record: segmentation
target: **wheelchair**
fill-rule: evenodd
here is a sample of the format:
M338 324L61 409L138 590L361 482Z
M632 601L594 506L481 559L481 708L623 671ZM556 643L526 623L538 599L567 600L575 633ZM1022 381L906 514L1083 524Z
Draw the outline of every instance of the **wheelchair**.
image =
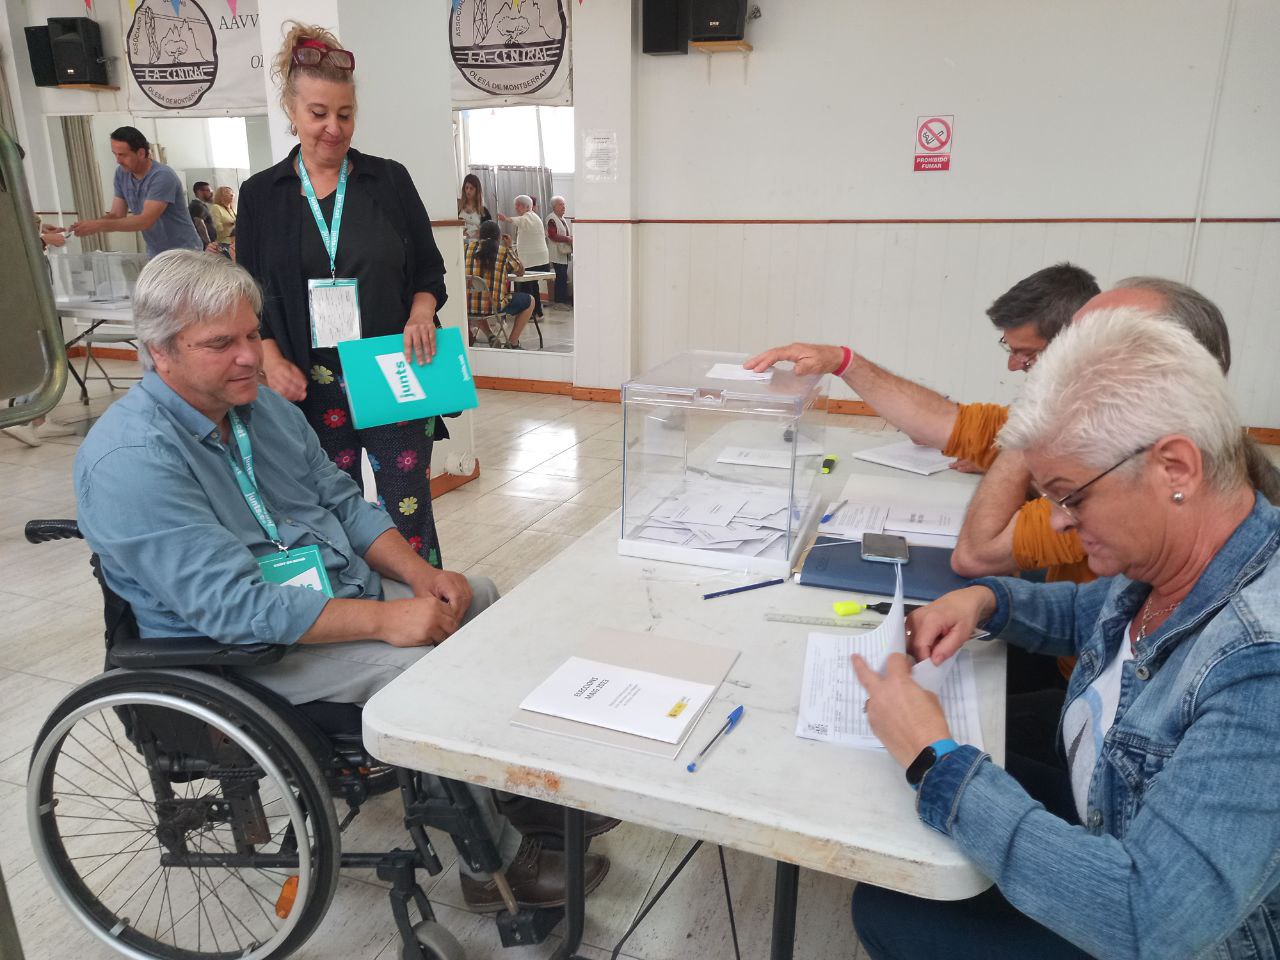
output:
M140 640L130 605L109 589L96 554L89 560L104 597L106 671L73 690L46 720L33 747L28 778L28 826L36 856L57 897L99 940L129 958L279 960L300 948L320 925L335 893L340 868L370 869L390 885L389 898L405 960L465 960L462 946L436 919L415 874L420 868L435 876L443 869L425 827L445 829L470 867L492 875L507 907L496 918L503 946L538 944L562 918L563 909L520 910L501 870L500 858L464 785L443 779L430 791L424 774L382 764L363 748L358 706L335 703L293 705L234 670L281 659L286 648L269 644L226 646L207 638ZM368 853L344 851L340 836L370 797L399 790L410 848ZM82 537L73 520L33 520L25 528L31 543ZM344 801L348 810L339 824L334 801Z

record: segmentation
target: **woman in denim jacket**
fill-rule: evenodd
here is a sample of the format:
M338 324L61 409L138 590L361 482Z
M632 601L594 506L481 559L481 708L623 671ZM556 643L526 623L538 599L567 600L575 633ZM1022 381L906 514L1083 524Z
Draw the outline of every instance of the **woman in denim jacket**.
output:
M985 578L916 612L908 621L910 650L939 664L953 655L978 623L1006 642L1040 653L1078 656L1059 726L1058 749L1039 761L1010 755L1005 772L976 747L953 744L937 700L911 681L907 657L892 657L881 677L855 658L855 668L867 689L870 726L918 788L916 808L924 823L950 836L998 885L973 900L940 904L861 885L854 894L854 923L870 958L1193 958L1278 960L1280 951L1280 511L1254 492L1246 479L1241 428L1217 363L1178 325L1128 309L1097 312L1060 335L1041 357L999 438L1003 448L1020 451L1043 496L1052 502L1055 528L1078 530L1099 580L1086 585Z

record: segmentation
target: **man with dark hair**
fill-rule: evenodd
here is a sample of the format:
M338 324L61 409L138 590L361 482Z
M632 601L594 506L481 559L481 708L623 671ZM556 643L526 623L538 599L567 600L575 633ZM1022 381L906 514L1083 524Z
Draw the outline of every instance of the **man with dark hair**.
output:
M168 166L152 159L149 144L144 135L134 127L124 126L113 131L110 136L112 151L118 165L114 180L114 197L111 209L100 218L75 222L70 229L77 237L106 232L142 232L150 258L168 249L181 248L199 250L203 248L185 201L185 190L176 173Z
M995 458L994 439L1007 418L1007 408L998 404L958 404L926 387L892 373L846 347L795 343L766 351L748 360L743 366L762 373L781 360L793 361L797 374L832 373L842 378L876 413L920 444L932 446L957 459L956 468L972 472L984 472ZM1053 337L1069 322L1073 314L1100 290L1092 274L1076 266L1066 262L1042 269L1018 282L991 305L986 314L1002 333L999 342L1008 355L1009 371L1028 371Z
M205 181L197 181L192 188L193 198L189 203L188 207L191 218L202 244L206 246L216 240L216 228L213 217L208 205L213 199L213 191L211 185Z

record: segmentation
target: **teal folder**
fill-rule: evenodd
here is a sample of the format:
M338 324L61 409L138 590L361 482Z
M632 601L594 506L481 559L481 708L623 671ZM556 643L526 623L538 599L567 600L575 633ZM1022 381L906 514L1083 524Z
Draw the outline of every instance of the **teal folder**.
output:
M460 330L446 326L437 330L435 358L427 365L405 359L403 334L339 342L337 346L354 425L360 429L461 411L478 406L477 394Z

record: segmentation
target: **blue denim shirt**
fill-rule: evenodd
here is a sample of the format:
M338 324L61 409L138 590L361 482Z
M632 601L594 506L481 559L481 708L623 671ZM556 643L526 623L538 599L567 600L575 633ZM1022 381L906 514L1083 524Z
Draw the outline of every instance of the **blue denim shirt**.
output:
M264 582L255 558L276 551L247 505L233 475L229 451L216 425L181 398L153 371L106 411L80 446L74 465L79 527L99 557L107 584L132 605L143 637L209 636L225 643L295 643L317 620L328 598L315 591ZM363 560L364 552L393 524L389 514L364 500L356 484L325 456L314 433L297 407L264 387L253 403L236 408L249 433L260 492L286 547L317 545L337 598L381 598L381 579Z
M1116 724L1108 731L1093 775L1084 826L1072 826L1048 812L974 746L963 746L941 759L923 780L916 802L923 821L954 838L1019 910L1099 958L1270 960L1280 959L1280 641L1280 511L1258 496L1254 508L1211 562L1193 589L1162 628L1139 644L1134 660L1124 666ZM1067 704L1083 693L1127 641L1124 630L1150 591L1148 585L1115 576L1088 584L1039 585L1003 577L976 581L994 591L999 607L986 626L996 636L1035 652L1080 657L1067 692Z

